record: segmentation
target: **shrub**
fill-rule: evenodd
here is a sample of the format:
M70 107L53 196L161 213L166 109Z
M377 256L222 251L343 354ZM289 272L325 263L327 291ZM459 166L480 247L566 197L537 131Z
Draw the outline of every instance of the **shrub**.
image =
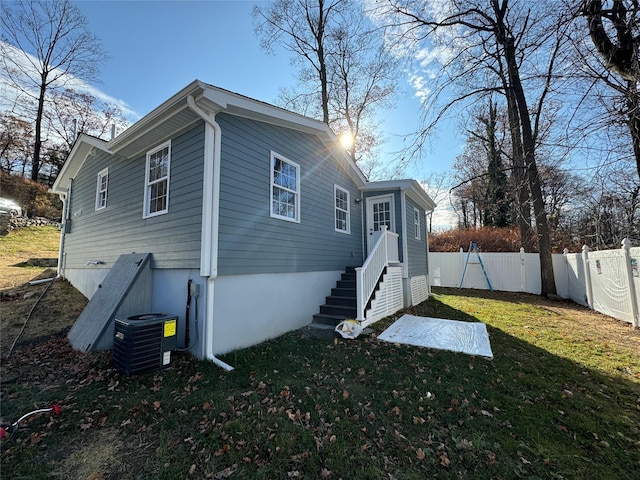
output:
M0 196L12 199L18 203L23 209L23 214L32 217L43 217L51 219L57 219L61 217L62 211L62 203L57 195L49 193L47 186L38 183L17 175L11 175L4 172L0 172Z
M468 251L471 242L475 242L480 251L489 252L519 252L521 246L520 235L517 228L480 227L476 229L459 229L440 232L429 233L429 250L435 252L458 252L461 247L464 251Z

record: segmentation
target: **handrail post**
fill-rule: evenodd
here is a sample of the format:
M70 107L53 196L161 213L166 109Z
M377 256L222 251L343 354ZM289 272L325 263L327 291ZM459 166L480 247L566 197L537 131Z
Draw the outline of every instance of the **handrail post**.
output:
M365 320L364 315L364 303L363 280L363 271L362 267L355 267L356 279L356 288L357 306L357 310L356 312L357 316L356 320L361 322Z
M383 234L384 240L383 239L384 244L385 260L385 265L389 264L388 237L387 233L389 231L385 225Z

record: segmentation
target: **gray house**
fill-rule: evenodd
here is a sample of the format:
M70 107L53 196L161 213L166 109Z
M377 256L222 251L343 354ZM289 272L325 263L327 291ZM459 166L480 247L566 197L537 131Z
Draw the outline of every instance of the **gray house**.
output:
M215 355L250 346L313 322L335 324L343 318L354 318L367 325L402 308L425 301L429 293L426 216L436 206L415 180L369 182L354 164L326 124L196 80L109 142L80 134L51 191L63 198L65 210L58 271L91 301L68 336L75 348L87 350L111 348L114 317L165 311L178 315L178 338L183 339L189 331L189 347L195 355L217 361Z

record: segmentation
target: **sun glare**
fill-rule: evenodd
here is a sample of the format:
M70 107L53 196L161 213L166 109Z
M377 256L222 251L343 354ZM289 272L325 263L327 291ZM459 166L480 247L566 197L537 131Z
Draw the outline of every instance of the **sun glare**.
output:
M345 132L340 135L340 141L343 147L348 150L349 149L353 146L354 140L353 135L349 132Z

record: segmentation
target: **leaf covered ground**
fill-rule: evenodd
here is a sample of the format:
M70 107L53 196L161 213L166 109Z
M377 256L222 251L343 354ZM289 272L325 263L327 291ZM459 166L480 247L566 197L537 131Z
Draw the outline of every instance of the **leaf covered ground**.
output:
M175 355L170 369L128 378L114 369L109 352L88 355L72 350L63 334L32 342L24 337L8 358L2 355L0 396L3 419L14 421L27 411L53 404L62 405L62 415L43 414L28 418L0 445L2 478L128 479L223 478L254 479L324 478L333 479L422 479L426 478L495 479L635 479L640 468L640 331L567 302L551 302L532 295L441 289L426 302L407 311L411 314L483 322L488 326L494 359L381 342L376 338L394 319L386 319L374 325L373 332L348 341L329 332L306 328L222 358L236 368L231 373L185 354ZM36 327L47 322L47 308L39 309L31 320Z

